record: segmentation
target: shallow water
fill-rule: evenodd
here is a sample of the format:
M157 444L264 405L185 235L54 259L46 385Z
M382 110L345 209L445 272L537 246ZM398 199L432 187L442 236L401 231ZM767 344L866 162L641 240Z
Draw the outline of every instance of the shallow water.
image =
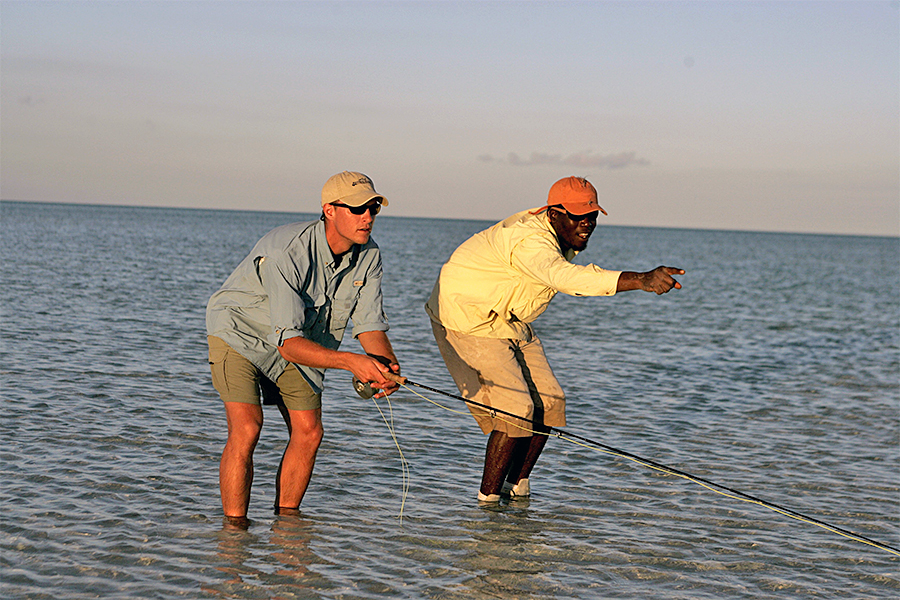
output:
M286 437L277 411L269 411L258 451L249 530L229 529L221 521L217 481L218 458L225 436L224 412L208 378L203 315L207 299L261 235L276 225L312 215L3 203L2 216L2 447L0 594L10 598L648 598L896 598L900 593L898 556L596 450L552 438L532 478L533 499L483 509L474 501L485 440L469 417L442 409L405 390L392 396L394 429L411 473L406 497L400 454L373 403L355 396L346 373L329 374L324 402L326 436L300 517L273 517L274 474ZM685 268L684 288L662 297L636 292L601 299L558 297L536 326L570 401L567 430L767 500L898 548L900 544L900 250L899 239L607 227L598 230L580 261L643 271L662 263ZM407 377L434 388L455 392L437 351L422 307L441 264L460 241L490 223L380 217L374 234L384 252L386 310L393 326L390 335ZM426 394L449 409L465 410L457 400Z

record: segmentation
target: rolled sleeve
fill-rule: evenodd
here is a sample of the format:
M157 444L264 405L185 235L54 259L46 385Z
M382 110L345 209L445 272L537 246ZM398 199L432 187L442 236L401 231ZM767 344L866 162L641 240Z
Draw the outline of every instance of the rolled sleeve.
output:
M282 329L276 328L276 330L267 338L270 343L279 347L282 347L287 339L298 337L306 337L301 330L293 329Z
M607 271L593 264L585 265L577 265L570 262L563 256L556 245L542 236L534 236L523 240L516 248L512 255L513 266L530 277L559 292L574 296L611 296L615 294L620 271Z

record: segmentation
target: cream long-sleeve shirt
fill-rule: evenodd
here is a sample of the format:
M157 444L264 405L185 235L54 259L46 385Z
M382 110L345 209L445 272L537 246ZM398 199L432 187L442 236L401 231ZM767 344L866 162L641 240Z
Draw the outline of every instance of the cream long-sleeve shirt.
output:
M535 208L518 213L471 237L457 248L443 267L425 308L431 319L452 330L479 337L529 340L534 335L529 324L544 312L554 296L559 292L575 296L611 296L615 294L620 271L605 270L592 264L582 266L570 263L576 254L573 250L563 253L545 210L533 215Z

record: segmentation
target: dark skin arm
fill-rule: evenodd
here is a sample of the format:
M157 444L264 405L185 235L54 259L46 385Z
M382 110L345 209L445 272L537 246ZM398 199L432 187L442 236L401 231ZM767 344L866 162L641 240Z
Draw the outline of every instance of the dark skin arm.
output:
M574 218L567 212L557 207L551 207L548 211L548 218L556 234L560 250L564 254L570 250L582 251L586 248L588 239L596 226L597 212L590 213ZM664 294L674 288L679 290L682 286L671 276L685 274L683 269L661 266L651 271L641 273L626 271L621 273L617 285L617 292L640 289L658 294Z
M618 280L617 287L617 292L633 290L643 290L649 292L653 292L659 295L669 292L673 288L678 289L682 288L681 284L674 279L671 275L682 275L686 272L682 269L660 266L653 270L643 273L626 271L622 272Z
M285 340L279 351L283 358L290 362L317 368L348 370L361 381L370 382L372 386L383 390L377 397L381 397L391 394L399 387L396 382L386 379L383 373L394 372L399 373L399 366L386 334L380 331L361 333L358 338L367 354L362 354L328 349L306 338L296 337Z

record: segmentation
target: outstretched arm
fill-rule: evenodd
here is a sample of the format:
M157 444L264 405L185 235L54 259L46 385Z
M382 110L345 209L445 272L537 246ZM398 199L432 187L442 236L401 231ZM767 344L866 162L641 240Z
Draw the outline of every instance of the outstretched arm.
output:
M617 284L617 292L633 290L642 290L655 293L659 295L666 293L672 289L681 289L681 285L671 275L682 275L686 272L682 269L662 266L660 266L653 270L641 273L625 271L620 274Z

